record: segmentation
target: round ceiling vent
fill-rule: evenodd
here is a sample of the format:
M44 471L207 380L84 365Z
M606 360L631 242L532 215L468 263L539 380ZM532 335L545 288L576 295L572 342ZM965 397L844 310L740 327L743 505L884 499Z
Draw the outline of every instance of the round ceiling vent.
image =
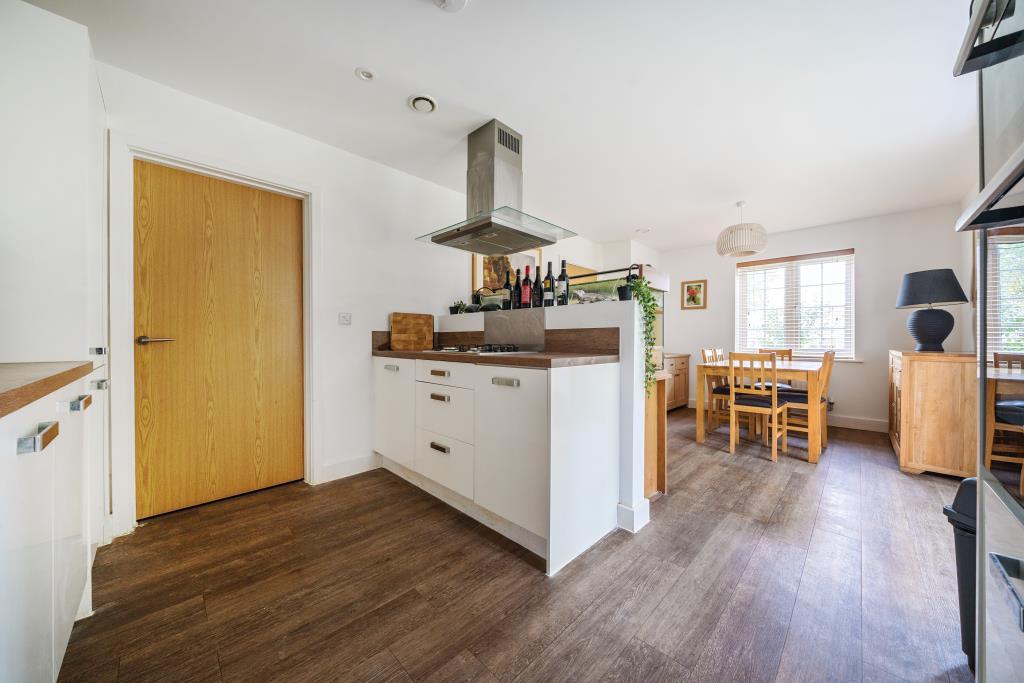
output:
M437 104L435 100L429 96L425 95L413 95L408 100L408 104L411 109L420 113L431 113L435 111L437 107Z
M444 11L452 13L460 11L466 7L468 3L468 0L434 0L435 5Z

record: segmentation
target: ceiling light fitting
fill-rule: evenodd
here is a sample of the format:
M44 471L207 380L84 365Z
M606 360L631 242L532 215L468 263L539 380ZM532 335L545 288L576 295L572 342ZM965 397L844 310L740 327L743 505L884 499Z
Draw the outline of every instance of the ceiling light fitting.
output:
M374 80L375 76L374 72L364 67L357 67L354 71L357 78L364 81L370 81Z
M425 95L414 95L409 97L408 104L411 109L419 113L433 113L437 108L437 104L435 100L429 96Z
M446 12L452 13L459 12L467 6L469 0L434 0L434 4L439 8Z
M724 229L717 238L716 247L717 252L720 256L747 257L763 251L767 245L767 232L763 225L756 223L744 223L742 213L746 202L740 201L736 205L740 213L740 222Z

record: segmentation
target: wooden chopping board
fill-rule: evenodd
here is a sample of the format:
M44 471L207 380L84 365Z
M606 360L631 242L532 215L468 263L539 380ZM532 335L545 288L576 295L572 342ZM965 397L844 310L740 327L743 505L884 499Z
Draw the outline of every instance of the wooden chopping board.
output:
M409 351L432 350L434 342L434 316L429 314L401 313L390 313L390 341L391 349L397 351Z

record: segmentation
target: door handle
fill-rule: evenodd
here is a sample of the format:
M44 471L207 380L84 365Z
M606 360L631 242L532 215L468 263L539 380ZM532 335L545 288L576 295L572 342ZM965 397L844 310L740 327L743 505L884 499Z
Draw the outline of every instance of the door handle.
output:
M38 423L36 434L26 437L22 437L17 440L17 453L21 454L39 452L45 449L59 434L59 423L55 421L51 422Z
M395 364L386 364L383 366L385 370L395 372L399 372L399 366Z
M141 335L136 340L137 345L147 345L151 343L162 342L172 342L176 340L172 338L152 338L145 335Z
M492 377L492 384L497 386L520 387L520 381L518 378Z

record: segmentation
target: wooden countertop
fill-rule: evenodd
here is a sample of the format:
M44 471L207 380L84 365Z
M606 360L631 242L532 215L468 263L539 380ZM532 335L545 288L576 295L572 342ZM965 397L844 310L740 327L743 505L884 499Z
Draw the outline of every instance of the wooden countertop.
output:
M0 363L0 417L7 415L92 372L94 364L90 361L71 361L67 362Z
M556 352L547 352L512 354L482 354L451 352L419 351L394 351L374 350L373 356L479 364L515 367L554 368L613 363L619 362L619 355L602 355Z

